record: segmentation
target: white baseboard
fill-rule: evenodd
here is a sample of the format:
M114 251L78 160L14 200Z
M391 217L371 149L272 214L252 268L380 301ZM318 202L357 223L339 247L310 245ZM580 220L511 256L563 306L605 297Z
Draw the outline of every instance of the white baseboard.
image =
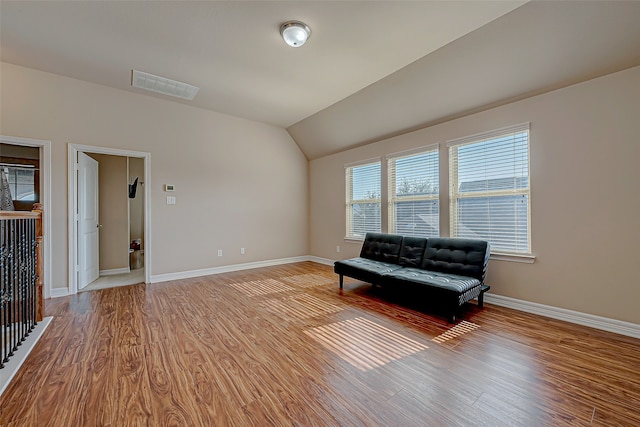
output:
M50 290L50 297L53 298L64 297L69 295L69 291L68 288L54 288Z
M490 294L485 294L484 299L485 303L511 308L517 310L573 323L636 338L640 338L640 324L631 323L570 310L526 301L498 295Z
M0 371L0 397L4 391L20 368L52 320L52 317L46 317L36 325L25 341L22 344L19 348Z
M335 261L330 259L312 256L308 256L307 259L309 261L315 262L321 264L332 266L333 266Z
M640 324L631 323L551 306L526 301L494 294L485 294L484 302L538 315L611 332L640 339ZM151 283L156 283L204 276L243 270L273 266L292 263L309 261L330 266L334 264L334 260L313 256L294 257L240 264L156 275L151 275ZM56 288L51 290L50 294L52 298L68 296L68 288Z
M216 267L180 272L155 275L151 275L151 283L156 283L204 276L243 270L266 267L298 262L311 261L310 256L299 256L301 257L296 257L239 264Z
M99 276L108 276L112 275L125 274L130 272L131 271L129 267L124 267L126 268L109 269L105 270L100 270L99 272Z

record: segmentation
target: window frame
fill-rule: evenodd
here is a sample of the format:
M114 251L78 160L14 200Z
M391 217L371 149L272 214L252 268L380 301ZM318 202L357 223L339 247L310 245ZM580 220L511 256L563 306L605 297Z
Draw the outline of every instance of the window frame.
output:
M430 145L391 154L386 156L387 178L387 183L388 187L387 196L388 213L387 224L389 233L397 233L396 212L396 205L401 202L424 201L437 201L438 205L437 236L425 236L414 234L407 234L407 236L426 237L439 237L440 233L440 212L441 208L440 203L440 144L433 144ZM396 190L397 186L396 161L401 159L405 159L416 156L432 153L436 155L436 183L438 190L435 194L409 195L397 195Z
M362 230L366 232L382 232L382 158L374 158L344 165L345 187L345 240L351 240L360 241L364 240L364 235L360 236L355 234L353 228L354 221L352 216L353 210L353 206L357 204L372 203L377 204L379 210L378 215L380 219L379 229L375 230ZM369 166L376 164L379 166L379 173L377 177L379 194L377 198L357 199L353 199L353 168Z
M516 196L522 196L527 198L526 226L527 230L527 251L513 251L491 247L492 259L515 260L522 257L521 262L533 262L531 234L531 175L530 160L531 138L530 123L527 123L516 125L453 140L447 142L449 161L449 199L450 233L451 237L457 237L458 223L458 201L466 198ZM459 187L459 176L458 172L459 157L457 149L463 146L467 146L505 137L521 133L526 133L526 146L527 184L526 188L518 188L503 190L472 191L460 192Z

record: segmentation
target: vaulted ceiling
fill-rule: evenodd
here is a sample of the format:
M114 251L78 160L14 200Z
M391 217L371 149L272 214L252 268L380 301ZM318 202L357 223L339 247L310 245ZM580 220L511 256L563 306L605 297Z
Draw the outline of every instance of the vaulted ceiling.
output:
M133 68L201 87L194 101L185 101L148 92L144 94L287 128L304 153L311 159L493 106L640 64L640 1L625 2L421 1L262 1L170 2L61 1L44 2L0 1L0 60L133 92L143 92L130 86ZM305 21L312 29L311 39L301 48L291 49L279 38L278 25L290 19Z

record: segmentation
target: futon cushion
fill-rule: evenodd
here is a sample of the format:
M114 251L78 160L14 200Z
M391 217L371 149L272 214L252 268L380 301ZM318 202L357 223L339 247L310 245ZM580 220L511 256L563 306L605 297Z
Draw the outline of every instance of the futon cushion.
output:
M438 288L453 292L457 294L461 294L481 285L479 280L471 277L455 275L446 273L442 273L414 268L403 268L398 270L387 272L383 274L383 280L388 280L429 286Z
M334 267L334 271L338 274L346 275L352 277L361 278L363 275L368 276L380 276L385 273L389 273L402 268L398 265L390 264L379 261L358 257L359 258L354 258L335 262Z
M488 241L457 238L429 238L427 241L425 252L421 268L433 272L437 272L471 277L484 282L490 251Z
M399 265L407 267L420 267L423 257L427 241L425 238L413 237L403 237L402 245L399 257Z
M360 255L361 258L396 264L398 263L403 237L398 235L375 233L367 233L364 240Z

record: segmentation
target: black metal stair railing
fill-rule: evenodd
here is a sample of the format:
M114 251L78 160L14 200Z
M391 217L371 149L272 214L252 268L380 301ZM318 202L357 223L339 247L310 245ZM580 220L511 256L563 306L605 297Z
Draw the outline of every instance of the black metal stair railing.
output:
M37 301L38 297L37 286L37 243L36 218L26 218L0 219L0 365L0 369L4 366L19 348L32 331L37 323Z

